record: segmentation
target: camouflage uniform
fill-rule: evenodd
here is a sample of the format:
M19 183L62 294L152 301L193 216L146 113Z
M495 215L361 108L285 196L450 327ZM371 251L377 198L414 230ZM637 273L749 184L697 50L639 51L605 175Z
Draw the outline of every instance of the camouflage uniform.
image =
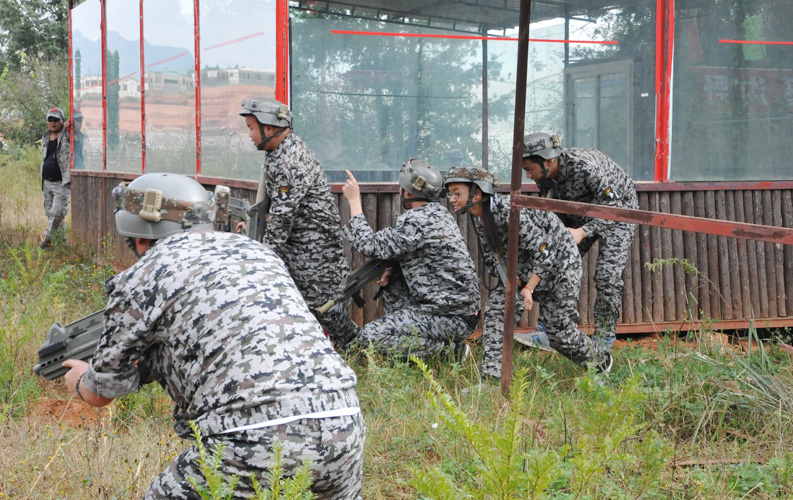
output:
M228 445L222 468L224 474L240 474L242 498L250 498L250 473L262 474L267 470L273 440L283 441L286 475L291 475L298 464L310 458L314 474L314 491L322 498L357 498L359 494L365 428L360 414L320 419L304 418L278 426L221 434L236 427L329 410L340 410L359 407L355 374L335 352L300 295L281 260L268 248L237 234L196 231L166 237L150 248L135 265L107 281L109 300L105 314L105 331L81 383L87 390L104 397L118 397L136 390L142 381L134 361L144 363L174 401L174 428L179 437L191 437L190 420L195 421L207 443ZM198 474L197 449L193 445L157 477L144 498L198 499L186 478L204 479Z
M579 330L577 305L582 271L580 254L576 251L571 235L555 214L539 210L522 209L520 213L518 275L524 285L533 272L542 278L533 293L533 299L540 304L540 321L546 328L550 346L577 364L584 365L589 362L606 363L604 348ZM491 293L485 310L484 331L484 352L481 370L483 374L500 377L504 322L505 290L504 283ZM497 194L492 197L491 208L498 233L505 249L507 244L510 205L509 196ZM486 243L482 217L473 217L475 229L483 243L486 263L493 267L495 260L493 252ZM522 298L516 297L519 307L515 309L517 317L523 311Z
M588 236L578 244L582 257L599 238L600 248L594 277L597 293L593 314L595 321L595 337L610 348L616 336L616 325L621 311L623 284L622 275L628 259L628 253L636 228L635 224L570 215L562 217L568 227L583 228ZM619 165L599 150L581 148L563 149L559 158L558 177L538 184L541 195L558 199L616 207L638 209L638 199L633 181Z
M45 239L50 239L53 234L60 229L63 221L67 215L70 201L70 143L69 132L63 128L57 136L56 157L61 175L61 181L55 182L43 179L43 171L41 172L42 180L42 187L45 212L48 219L48 225L45 232ZM50 141L50 133L48 130L42 137L42 167L47 156L47 152Z
M408 210L399 217L394 226L374 233L362 213L351 218L345 230L354 248L368 257L399 261L401 276L395 275L384 291L385 316L365 325L360 333L362 339L375 343L385 351L406 355L426 356L439 353L453 343L459 343L469 336L475 327L480 306L479 280L474 265L456 222L449 212L438 203L433 202Z
M312 311L337 295L342 278L350 271L343 248L339 211L325 175L319 163L304 141L291 130L275 150L267 152L264 166L271 205L264 239L286 264L293 279ZM353 339L359 329L346 312L350 301L336 305L324 314L316 316L337 347L343 347Z

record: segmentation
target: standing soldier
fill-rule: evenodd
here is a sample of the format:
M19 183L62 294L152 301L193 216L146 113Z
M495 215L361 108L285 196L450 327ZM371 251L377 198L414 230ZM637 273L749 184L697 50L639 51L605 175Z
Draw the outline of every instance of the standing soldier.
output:
M291 129L292 113L285 105L272 98L245 99L240 115L244 117L252 140L257 149L265 152L264 172L265 186L271 202L263 239L286 264L294 281L313 312L339 291L342 278L350 272L343 247L339 211L325 174L317 160L304 141ZM342 349L354 338L358 328L347 313L348 301L336 305L327 312L317 317L336 347Z
M600 151L587 148L572 148L562 149L558 137L543 133L533 133L524 138L523 167L527 176L536 182L542 196L565 200L623 208L638 209L638 199L633 181L619 165ZM600 246L594 278L597 294L594 307L595 337L609 349L616 338L616 326L621 310L623 283L622 275L628 259L628 253L636 228L636 224L569 215L564 220L582 256L599 240Z
M521 306L531 309L535 300L541 305L538 328L545 330L551 347L579 365L593 363L600 372L610 372L612 361L610 353L579 330L577 305L582 271L581 258L568 231L555 214L539 210L521 209L518 248L518 287L522 302L516 296L516 321L523 312ZM481 371L482 375L501 378L504 315L506 302L504 278L508 279L505 267L498 271L497 266L505 266L505 255L508 243L508 232L510 205L509 196L495 194L495 180L490 172L476 166L458 166L447 171L445 182L451 203L457 214L468 213L471 217L483 248L486 262L494 272L503 277L498 287L491 292L485 311L483 338L484 349Z
M481 297L475 267L455 219L438 201L443 191L442 175L435 167L423 160L410 159L402 166L399 177L401 203L406 210L393 226L374 233L362 212L359 187L352 173L347 170L348 178L342 192L349 203L351 219L345 229L352 246L366 257L398 261L400 269L385 273L379 284L385 287L383 294L385 316L365 325L360 333L362 340L372 342L387 352L405 356L425 356L437 354L449 348L458 361L466 358L470 349L463 341L472 333L477 323Z
M281 261L271 249L240 235L212 231L218 205L197 181L177 174L147 174L114 189L116 228L139 257L137 264L111 278L107 284L109 298L104 317L104 330L90 363L73 359L63 362L70 370L64 377L71 395L99 407L156 379L174 401L174 429L181 438L192 438L191 421L200 431L205 448L225 447L219 471L228 480L235 474L240 480L234 498L252 497L251 474L265 480L276 441L281 443L286 476L292 476L303 462L310 459L313 476L312 492L322 499L360 499L365 428L356 391L356 375L332 348ZM150 485L144 500L183 500L200 498L190 480L206 488L196 444L182 452Z
M48 225L40 244L40 248L47 248L53 245L52 239L55 233L59 231L67 214L70 201L70 143L69 134L64 125L64 113L58 108L53 107L49 109L46 116L48 129L42 137L42 162L40 170L45 212L48 219Z

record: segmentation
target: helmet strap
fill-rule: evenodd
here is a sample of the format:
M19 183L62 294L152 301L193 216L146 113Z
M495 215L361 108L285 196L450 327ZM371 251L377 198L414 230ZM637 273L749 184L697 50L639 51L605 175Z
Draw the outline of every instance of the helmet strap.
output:
M141 255L138 253L134 238L129 236L124 236L124 240L127 246L132 250L136 257L136 258L140 259Z
M547 180L550 169L549 169L545 166L545 162L546 160L542 159L544 160L540 163L542 175L540 182L543 183Z
M277 132L270 136L266 136L264 130L264 126L261 122L257 122L259 126L260 134L262 141L256 145L257 150L261 151L265 150L266 145L274 138L281 135L287 128L282 128Z
M476 191L476 185L472 183L468 183L469 189L469 193L467 201L465 205L459 209L455 210L455 214L460 215L466 213L469 209L473 207L474 203L473 199L475 195Z

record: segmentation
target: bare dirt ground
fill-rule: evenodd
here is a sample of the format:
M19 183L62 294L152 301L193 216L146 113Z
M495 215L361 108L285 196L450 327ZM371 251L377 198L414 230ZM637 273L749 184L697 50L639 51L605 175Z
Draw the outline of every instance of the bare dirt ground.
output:
M55 424L59 424L71 427L83 427L98 426L103 418L108 413L106 408L95 408L82 401L71 399L67 400L42 397L30 404L30 413L33 418L40 422Z

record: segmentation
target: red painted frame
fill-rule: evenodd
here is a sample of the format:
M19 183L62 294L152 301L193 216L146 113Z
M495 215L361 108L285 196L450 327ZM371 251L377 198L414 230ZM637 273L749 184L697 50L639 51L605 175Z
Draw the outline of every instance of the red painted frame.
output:
M289 17L288 0L277 0L276 7L276 81L275 98L288 106L289 101Z
M144 38L144 0L139 0L139 32L140 54L140 61L141 115L141 172L145 174L146 164L146 147L145 96L146 86L145 79L146 75L145 71Z
M193 0L194 12L194 51L195 61L194 88L195 110L196 155L196 175L200 175L201 171L201 107L200 50L200 0Z

